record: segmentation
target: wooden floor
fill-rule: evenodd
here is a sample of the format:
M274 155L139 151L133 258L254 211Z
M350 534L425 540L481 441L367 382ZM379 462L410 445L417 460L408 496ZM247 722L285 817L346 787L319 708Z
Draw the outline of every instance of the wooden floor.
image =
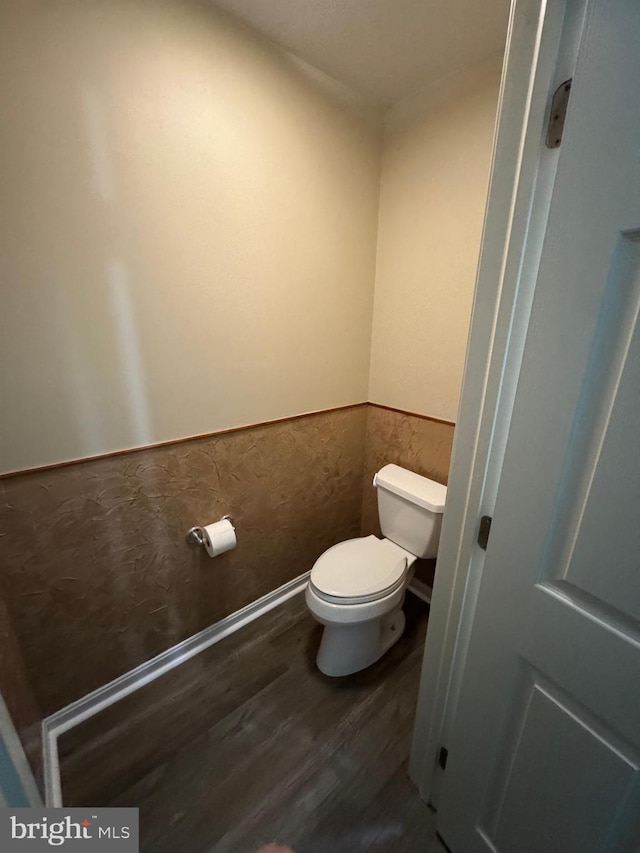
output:
M444 851L435 837L433 814L420 800L406 773L427 617L427 606L409 593L405 605L408 626L404 636L379 663L354 676L331 680L317 670L314 659L321 631L306 609L301 594L156 681L62 736L59 744L65 806L133 805L140 808L141 850L156 853L252 853L260 844L275 840L291 846L297 853L381 851L433 853Z

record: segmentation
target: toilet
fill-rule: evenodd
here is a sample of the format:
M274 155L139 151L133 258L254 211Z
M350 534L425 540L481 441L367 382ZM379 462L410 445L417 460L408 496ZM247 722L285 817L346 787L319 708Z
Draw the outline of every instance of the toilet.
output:
M343 676L362 670L377 661L402 635L406 623L402 607L406 588L413 576L413 565L417 558L434 558L437 553L446 495L445 486L394 464L387 464L374 477L373 484L377 489L378 511L383 540L373 535L343 541L326 550L313 565L305 594L307 606L315 619L325 627L317 656L317 667L327 676Z

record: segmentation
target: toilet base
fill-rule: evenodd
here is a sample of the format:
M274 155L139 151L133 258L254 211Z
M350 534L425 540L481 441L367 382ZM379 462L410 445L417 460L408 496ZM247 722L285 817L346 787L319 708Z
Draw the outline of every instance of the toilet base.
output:
M352 624L325 624L321 642L317 657L317 666L323 674L334 677L349 675L364 669L379 660L395 643L403 634L405 627L405 616L401 605L389 613L367 622Z

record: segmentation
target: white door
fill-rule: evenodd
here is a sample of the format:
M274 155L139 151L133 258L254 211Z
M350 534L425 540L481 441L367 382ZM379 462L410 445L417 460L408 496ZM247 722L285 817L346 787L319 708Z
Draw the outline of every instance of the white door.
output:
M637 853L640 847L640 323L640 0L592 0L588 5L561 148L533 306L472 632L436 818L439 832L453 853L496 851L503 853Z

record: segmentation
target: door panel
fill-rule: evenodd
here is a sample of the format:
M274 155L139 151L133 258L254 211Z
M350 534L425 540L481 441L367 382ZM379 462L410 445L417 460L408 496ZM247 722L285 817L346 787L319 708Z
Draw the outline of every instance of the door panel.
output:
M509 749L511 760L506 766L504 777L496 780L501 795L497 801L495 811L486 822L499 850L516 850L520 853L550 853L578 849L585 853L598 852L612 831L618 844L629 817L624 809L619 813L618 803L623 802L637 781L638 766L629 755L630 746L621 743L583 707L577 705L558 688L531 671L522 716ZM604 784L612 793L602 808L595 808ZM521 837L520 828L524 820L530 829L525 839Z
M454 853L541 853L636 852L640 849L640 432L640 103L640 4L635 0L589 0L564 132L491 531L444 776L437 820L439 832Z
M638 328L640 301L640 234L634 232L624 235L615 251L594 335L594 341L582 385L581 398L577 408L557 500L548 549L544 559L543 575L554 585L570 594L583 591L591 600L592 608L599 602L618 611L615 615L607 610L607 618L615 618L636 636L640 635L640 604L637 593L640 547L640 425L629 415L640 397L640 332ZM616 551L616 575L607 571L609 556ZM615 492L611 491L610 472L616 472L617 482Z

